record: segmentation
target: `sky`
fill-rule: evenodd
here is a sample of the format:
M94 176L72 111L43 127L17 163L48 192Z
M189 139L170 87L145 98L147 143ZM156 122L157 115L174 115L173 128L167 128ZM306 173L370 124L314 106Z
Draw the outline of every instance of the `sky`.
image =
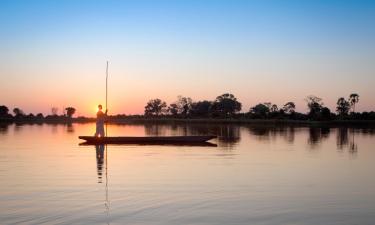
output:
M34 1L0 0L0 105L6 105L11 109L18 106L26 113L39 113L50 114L52 107L64 108L71 105L77 109L76 116L95 116L97 103L105 104L105 77L106 61L109 60L108 106L110 114L134 114L143 113L146 102L150 99L159 98L169 103L176 101L178 95L190 97L194 100L214 100L217 96L228 92L234 94L242 104L244 113L257 103L271 102L280 106L292 100L297 106L297 111L307 112L305 97L312 94L322 98L325 105L334 110L337 99L355 93L360 94L360 102L355 108L360 111L370 111L375 109L375 1L347 0L334 1L272 0L246 1L236 0L142 1L96 1L68 0Z

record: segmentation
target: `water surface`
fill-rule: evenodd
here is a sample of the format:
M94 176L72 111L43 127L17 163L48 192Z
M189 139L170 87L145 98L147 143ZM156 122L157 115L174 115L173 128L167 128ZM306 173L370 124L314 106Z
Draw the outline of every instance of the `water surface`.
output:
M342 128L274 127L223 125L110 125L108 129L109 135L218 135L219 139L211 141L218 147L200 146L157 146L135 145L81 146L77 136L94 134L95 124L51 125L0 125L0 177L2 181L0 188L0 224L133 224L148 225L155 224L196 225L299 224L375 224L375 181L373 173L375 166L375 133L374 129Z

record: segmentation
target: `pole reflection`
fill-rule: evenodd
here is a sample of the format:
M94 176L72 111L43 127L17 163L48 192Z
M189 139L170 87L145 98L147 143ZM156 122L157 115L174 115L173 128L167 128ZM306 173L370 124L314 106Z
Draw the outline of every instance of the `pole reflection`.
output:
M108 192L109 194L108 177L108 152L107 145L101 144L103 145L95 145L96 154L97 172L98 179L98 183L102 184L103 177L103 173L104 171L105 179L105 202L104 202L107 224L109 225L110 202Z

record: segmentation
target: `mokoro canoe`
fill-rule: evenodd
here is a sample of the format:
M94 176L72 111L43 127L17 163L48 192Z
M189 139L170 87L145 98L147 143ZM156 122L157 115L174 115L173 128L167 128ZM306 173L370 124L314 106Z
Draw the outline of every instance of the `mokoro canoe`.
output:
M106 137L85 136L79 136L79 139L85 140L87 143L98 144L120 144L124 143L124 144L128 143L132 144L153 143L157 143L159 144L164 143L168 144L169 143L175 143L173 144L180 143L201 143L216 138L216 136L143 136L139 137L131 136Z

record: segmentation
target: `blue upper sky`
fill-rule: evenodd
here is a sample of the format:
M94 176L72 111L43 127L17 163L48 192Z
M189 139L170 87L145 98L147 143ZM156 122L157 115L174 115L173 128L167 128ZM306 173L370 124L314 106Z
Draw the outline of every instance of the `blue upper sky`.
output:
M303 97L312 93L319 96L333 109L337 98L355 92L360 93L362 110L375 110L375 92L372 87L375 83L375 1L320 1L316 0L306 1L269 0L257 1L209 1L178 1L51 1L0 1L0 87L4 92L0 98L0 104L16 104L30 111L56 104L75 104L74 99L85 84L88 96L81 97L81 101L88 102L90 97L99 102L102 98L101 78L106 59L110 60L113 79L112 90L112 100L117 111L132 113L142 112L145 101L153 97L159 97L171 102L180 94L198 99L212 99L225 92L233 92L244 104L244 110L259 102L270 101L280 105L291 100L296 102L299 110L305 111ZM37 96L26 101L30 92L38 96L46 92L51 93L50 98L41 100ZM70 91L64 97L52 92L65 92L68 86ZM89 77L93 83L86 83Z

